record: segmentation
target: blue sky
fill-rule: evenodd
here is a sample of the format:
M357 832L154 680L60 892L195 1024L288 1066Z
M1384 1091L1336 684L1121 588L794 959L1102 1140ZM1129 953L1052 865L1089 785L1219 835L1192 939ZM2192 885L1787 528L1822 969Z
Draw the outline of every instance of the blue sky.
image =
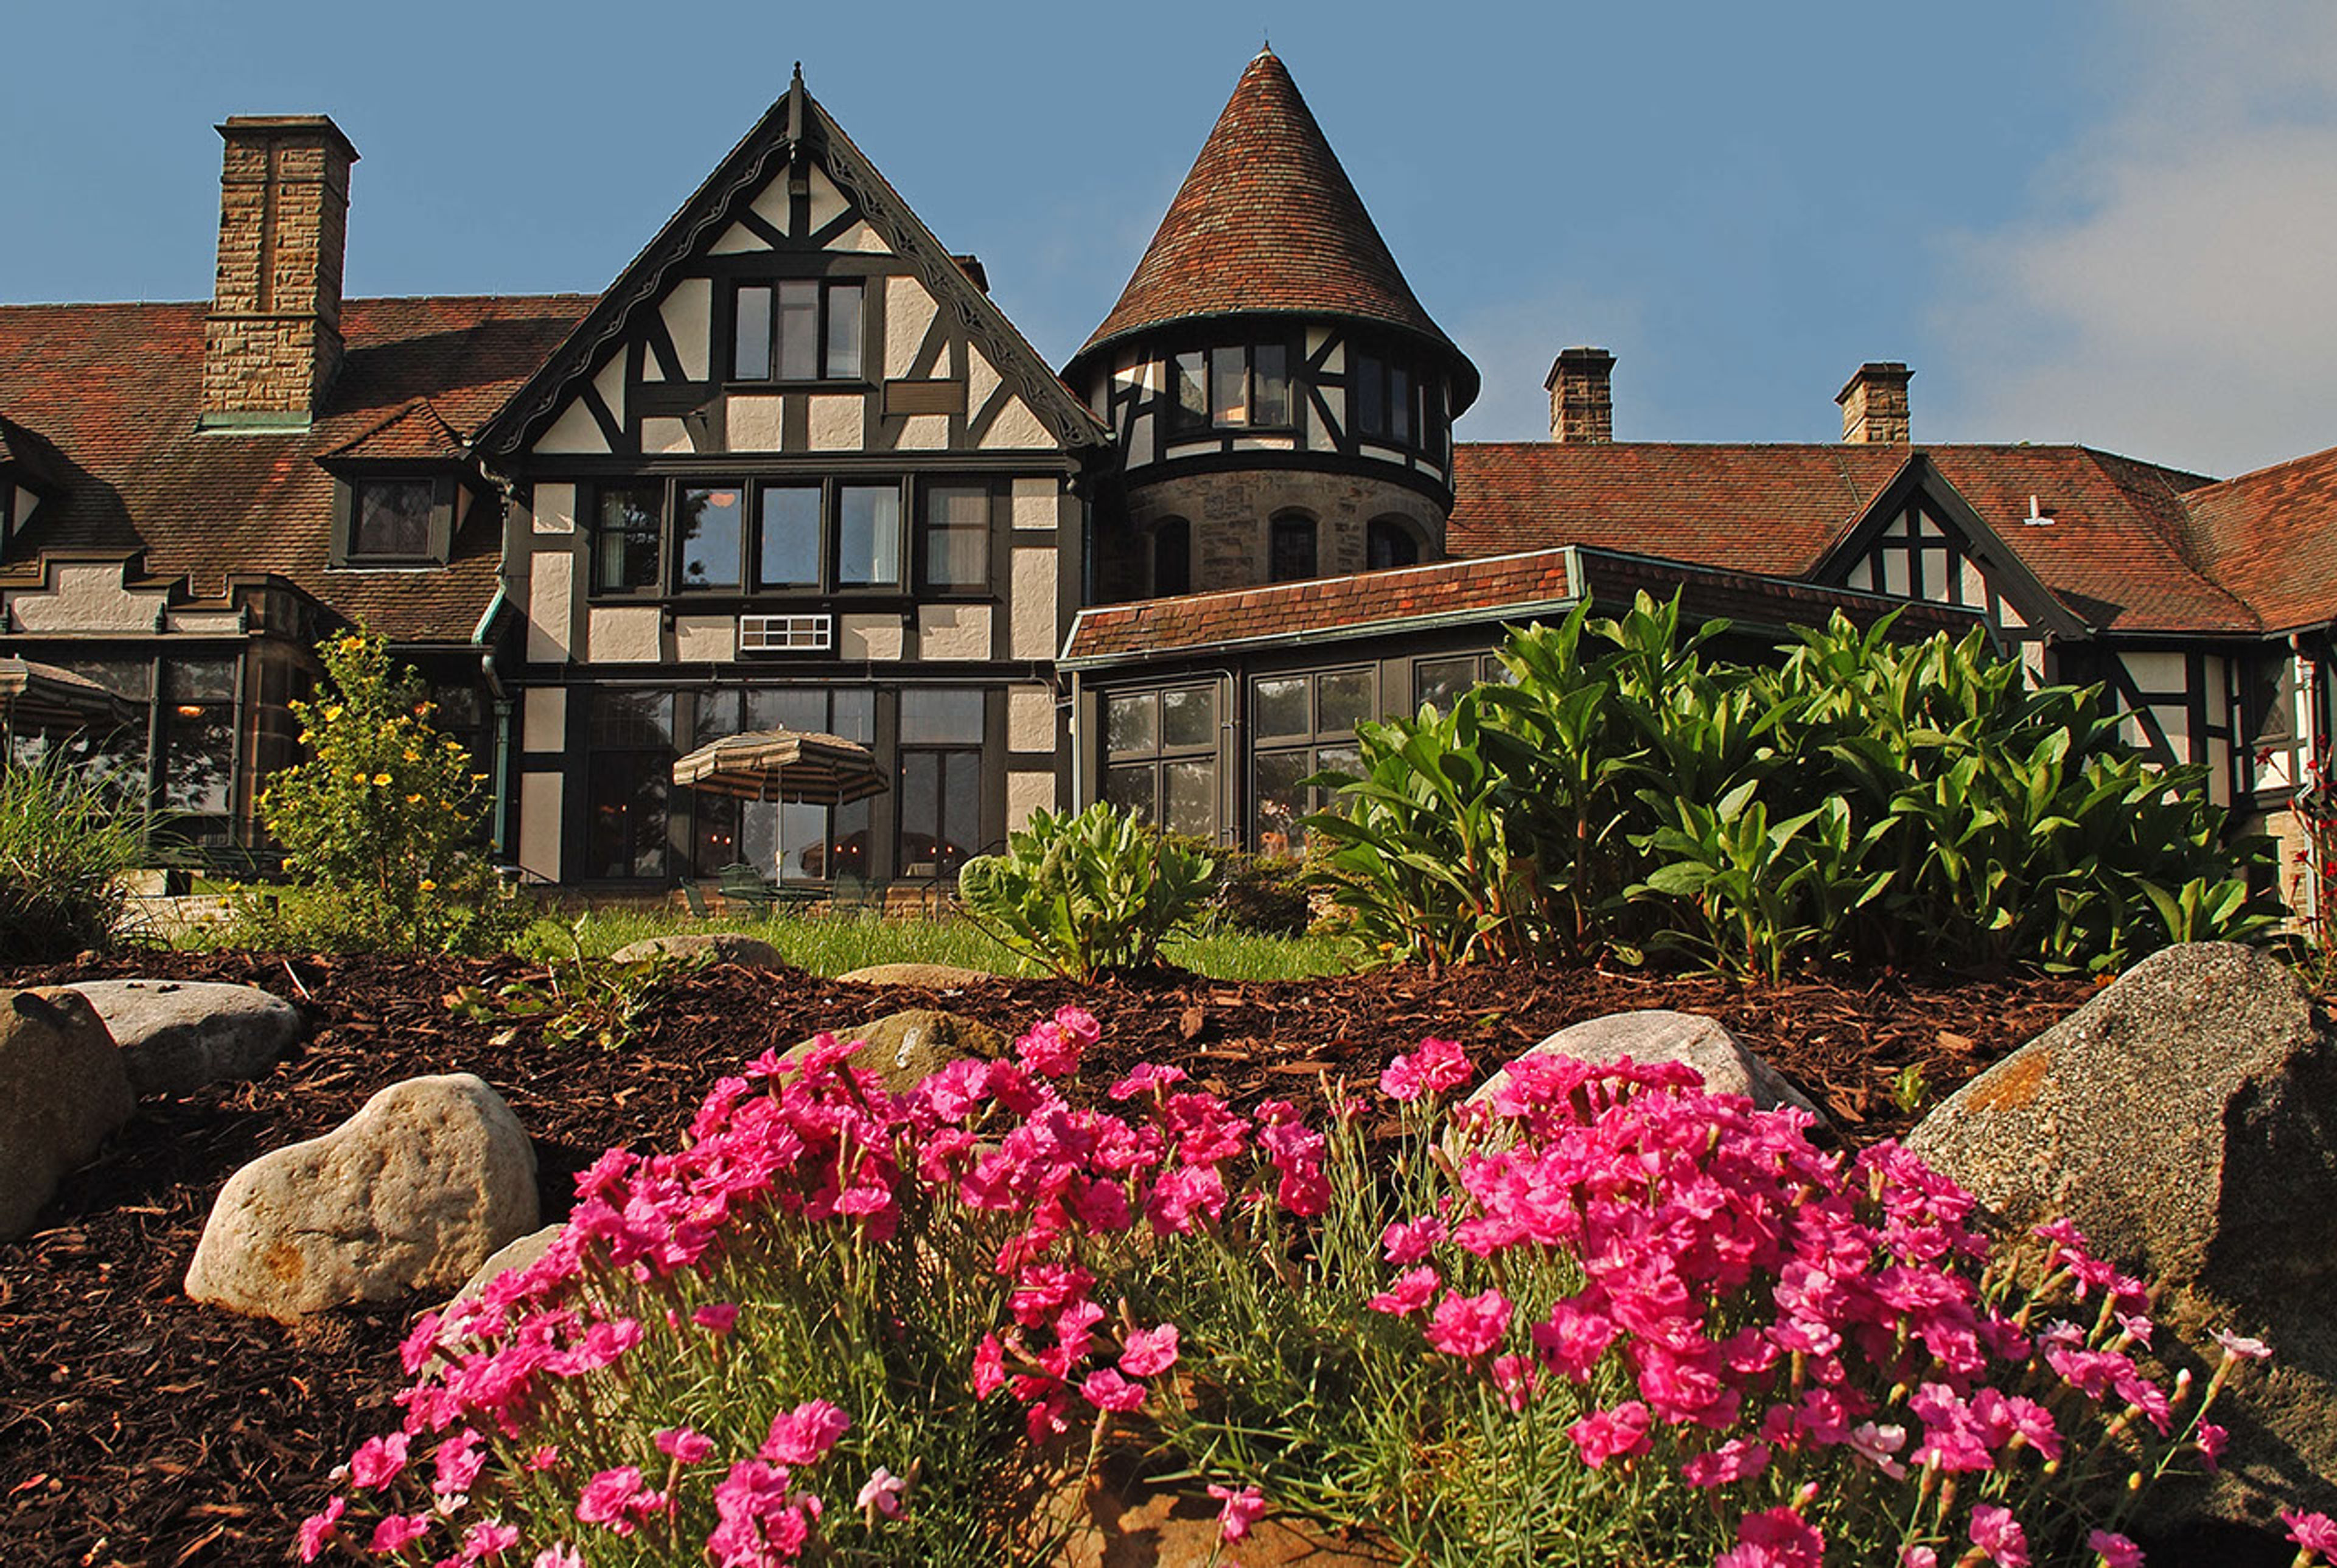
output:
M951 248L981 254L1007 313L1058 365L1109 308L1245 63L1268 32L1425 305L1486 373L1464 439L1530 439L1547 433L1541 379L1559 347L1589 342L1616 351L1616 433L1624 440L1833 440L1833 392L1863 359L1909 361L1918 440L2076 440L2222 475L2337 443L2337 6L2329 0L1970 0L1959 5L896 5L401 4L86 3L16 10L0 109L0 301L206 297L211 282L220 119L233 112L331 112L357 145L347 280L351 295L596 290L606 284L804 63L808 84Z

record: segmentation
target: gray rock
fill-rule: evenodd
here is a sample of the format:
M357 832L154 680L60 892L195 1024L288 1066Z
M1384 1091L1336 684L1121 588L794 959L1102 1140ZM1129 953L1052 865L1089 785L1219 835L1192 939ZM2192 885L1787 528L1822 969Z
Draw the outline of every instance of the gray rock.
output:
M410 1079L376 1093L354 1116L328 1135L269 1153L236 1172L221 1189L184 1281L190 1298L285 1322L343 1303L393 1301L419 1291L451 1290L501 1249L539 1223L533 1148L507 1105L484 1082L469 1073Z
M446 1302L447 1307L480 1295L490 1281L506 1271L524 1269L540 1260L566 1230L564 1223L552 1223L522 1236L494 1252L481 1264Z
M933 1073L956 1060L968 1057L997 1059L1009 1054L1009 1042L988 1025L960 1015L931 1009L909 1009L837 1033L839 1037L865 1040L867 1046L851 1058L853 1065L877 1071L893 1092L904 1093ZM788 1051L783 1059L792 1062L808 1049L812 1041L804 1041Z
M263 989L249 986L147 979L75 982L70 989L87 998L122 1050L134 1094L182 1096L215 1081L251 1079L262 1076L299 1036L302 1018L290 1003Z
M990 973L950 965L924 963L886 963L860 968L836 976L837 980L880 986L904 986L939 990L952 989L999 978Z
M1589 1019L1553 1033L1522 1056L1561 1056L1586 1062L1610 1064L1628 1057L1639 1064L1677 1060L1698 1070L1710 1092L1745 1096L1763 1110L1785 1105L1806 1112L1824 1123L1824 1115L1776 1072L1736 1039L1722 1024L1707 1017L1661 1009L1647 1009ZM1488 1099L1509 1081L1507 1069L1493 1075L1472 1096L1472 1101Z
M752 968L785 968L786 960L769 942L735 932L674 935L645 939L624 946L611 954L611 962L632 963L664 959L681 960L701 959L709 964L731 964Z
M2171 948L2145 959L2083 1008L1941 1103L1909 1137L1910 1148L1969 1189L2008 1232L2067 1215L2101 1254L2168 1290L2156 1310L2162 1359L2204 1378L2220 1354L2207 1336L2224 1327L2268 1340L2276 1356L2218 1400L2215 1417L2233 1434L2220 1478L2159 1489L2146 1505L2145 1523L2161 1529L2196 1517L2267 1524L2276 1505L2337 1508L2337 1051L2319 1035L2297 978L2275 959L2230 943Z
M128 1120L136 1107L121 1053L88 1000L68 989L11 991L0 1002L0 1242L27 1234L39 1211L54 1195L60 1177L94 1154L104 1140Z

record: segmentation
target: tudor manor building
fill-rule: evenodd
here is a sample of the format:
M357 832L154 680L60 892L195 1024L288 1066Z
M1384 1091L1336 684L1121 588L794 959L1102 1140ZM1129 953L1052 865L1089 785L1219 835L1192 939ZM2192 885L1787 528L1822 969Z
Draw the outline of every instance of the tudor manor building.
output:
M216 292L194 304L0 306L0 655L26 661L55 706L89 716L79 742L220 852L264 849L257 793L298 750L289 704L316 689L318 640L337 627L370 627L419 671L493 781L494 850L533 882L645 894L783 852L789 881L938 887L1035 812L1110 798L1180 830L1270 852L1297 849L1311 774L1352 758L1360 720L1416 710L1491 676L1503 628L1653 591L1762 648L1793 625L1898 610L1907 633L1980 628L2041 679L2104 683L2139 745L2206 767L2217 800L2274 825L2325 734L2337 597L2337 449L2223 481L2081 446L1919 443L1904 364L1859 365L1841 391L1840 443L1616 443L1611 355L1584 346L1555 354L1547 442L1455 443L1480 375L1420 304L1280 60L1251 61L1113 309L1066 365L1050 366L989 298L983 268L937 238L797 79L600 295L343 299L344 229L357 149L325 116L233 117L224 124ZM832 732L871 746L892 788L835 809L700 797L670 783L676 755L724 735L776 726Z

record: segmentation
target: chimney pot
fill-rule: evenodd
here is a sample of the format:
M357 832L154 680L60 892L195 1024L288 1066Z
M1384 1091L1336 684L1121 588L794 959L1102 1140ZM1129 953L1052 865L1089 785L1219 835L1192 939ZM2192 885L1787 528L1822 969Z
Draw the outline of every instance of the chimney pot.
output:
M1912 374L1902 362L1868 362L1859 367L1834 399L1842 409L1844 443L1909 445L1912 438L1908 385Z
M1563 443L1609 443L1613 441L1611 377L1615 355L1603 348L1579 346L1564 349L1557 357L1545 384L1550 397L1551 440Z
M224 141L215 297L206 320L202 423L206 427L263 430L304 427L315 413L342 360L341 298L349 168L359 155L340 129L326 115L235 116L216 128Z

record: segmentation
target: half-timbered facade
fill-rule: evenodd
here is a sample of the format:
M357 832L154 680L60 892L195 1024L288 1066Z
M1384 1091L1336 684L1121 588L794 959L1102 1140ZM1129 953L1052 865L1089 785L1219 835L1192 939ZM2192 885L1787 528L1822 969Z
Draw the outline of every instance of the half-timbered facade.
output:
M939 881L1066 790L1051 663L1077 597L1081 507L1071 484L1105 433L987 298L977 265L947 253L797 80L481 435L480 451L510 493L503 541L507 589L523 635L510 682L520 705L513 849L523 872L541 881L665 883L745 861L799 881ZM877 799L836 809L693 797L669 783L674 753L729 734L775 726L829 732L874 746L896 786Z
M2207 766L2219 800L2276 814L2330 731L2331 627L2337 624L2337 449L2225 482L2077 446L1919 443L1904 364L1863 365L1842 390L1843 442L1756 445L1615 442L1612 354L1569 347L1552 363L1549 441L1456 443L1479 373L1419 301L1279 59L1251 61L1112 310L1057 376L990 301L980 265L948 252L797 79L601 295L342 300L341 255L355 147L323 116L240 117L225 123L216 294L197 304L0 307L0 652L62 667L113 694L89 710L131 716L83 743L129 773L199 841L264 850L255 803L268 774L298 754L288 704L313 688L320 635L363 623L423 671L494 780L496 850L533 881L646 892L746 860L803 883L939 884L1036 809L1110 798L1183 829L1268 851L1296 849L1312 774L1354 757L1355 726L1490 679L1505 626L1651 590L1735 624L1744 650L1838 609L1863 620L1896 609L1907 633L1980 627L2039 678L2102 682L2141 745ZM872 745L893 787L869 803L828 810L697 799L670 783L676 755L726 733L775 726L829 731Z

